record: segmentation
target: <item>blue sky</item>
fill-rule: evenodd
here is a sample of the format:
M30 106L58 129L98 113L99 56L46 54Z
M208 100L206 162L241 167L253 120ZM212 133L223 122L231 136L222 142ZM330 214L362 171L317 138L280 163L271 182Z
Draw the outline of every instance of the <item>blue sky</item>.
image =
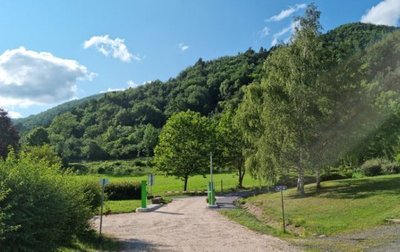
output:
M110 90L123 89L129 86L136 86L151 80L159 79L163 81L175 76L186 67L193 64L199 57L208 60L227 55L234 55L251 47L258 50L260 46L268 48L274 43L288 40L292 31L294 16L302 15L305 5L312 1L254 0L250 1L242 0L146 0L140 1L130 0L100 1L79 0L49 1L14 0L0 2L0 107L6 108L13 117L26 116L34 114L66 101L91 95ZM344 23L361 21L399 26L400 10L400 0L367 0L359 1L323 0L314 2L322 12L321 23L325 32Z

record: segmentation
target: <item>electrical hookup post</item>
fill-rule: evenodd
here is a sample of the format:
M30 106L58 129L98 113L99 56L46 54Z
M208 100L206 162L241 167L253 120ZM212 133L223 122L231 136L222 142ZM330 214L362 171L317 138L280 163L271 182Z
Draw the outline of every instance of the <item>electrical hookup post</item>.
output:
M208 185L208 207L211 208L217 208L215 196L215 188L213 178L213 168L212 155L212 151L210 154L210 181Z
M280 191L281 193L281 199L282 215L282 222L283 232L286 233L285 215L284 205L283 192L283 191L287 189L287 187L286 186L280 185L281 186L276 186L276 191Z
M100 179L100 184L102 188L101 199L101 203L100 218L100 222L99 229L100 237L102 234L102 224L103 214L104 198L105 185L109 183L109 180L105 178L101 178L103 179Z

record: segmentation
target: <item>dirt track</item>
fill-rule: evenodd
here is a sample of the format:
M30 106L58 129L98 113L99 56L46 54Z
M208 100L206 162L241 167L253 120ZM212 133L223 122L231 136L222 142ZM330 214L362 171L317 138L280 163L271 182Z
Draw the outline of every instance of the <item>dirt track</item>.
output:
M296 251L296 248L292 247L288 243L277 238L257 233L227 219L219 214L216 210L206 208L206 201L204 197L177 198L171 203L153 212L147 213L139 213L110 215L103 218L103 232L124 241L125 251L247 251L253 252L258 251ZM220 199L226 201L231 199ZM98 219L95 224L98 225Z

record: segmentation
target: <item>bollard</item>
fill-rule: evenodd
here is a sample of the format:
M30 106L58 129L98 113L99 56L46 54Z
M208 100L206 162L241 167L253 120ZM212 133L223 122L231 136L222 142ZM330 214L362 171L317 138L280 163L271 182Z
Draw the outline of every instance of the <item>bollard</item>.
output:
M147 209L147 185L146 181L142 181L141 184L141 208L145 209L146 207Z

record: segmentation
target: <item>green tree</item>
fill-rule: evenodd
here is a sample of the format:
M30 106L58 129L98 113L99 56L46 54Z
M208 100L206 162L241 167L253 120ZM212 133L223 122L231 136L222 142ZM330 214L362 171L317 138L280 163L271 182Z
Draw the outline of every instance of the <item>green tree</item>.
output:
M26 144L32 146L39 146L50 143L49 136L49 135L46 129L42 127L38 127L36 128L35 128L31 131L28 134L26 138Z
M244 156L243 154L246 149L246 145L242 133L239 128L234 121L234 112L227 110L222 115L216 127L216 137L218 149L221 153L222 160L218 162L224 166L236 171L238 175L238 187L243 188L243 179L246 171L244 165Z
M60 166L62 165L62 161L61 159L54 150L53 147L48 144L43 144L45 145L31 146L27 146L23 149L25 153L29 154L34 158L38 159L39 160L43 160L47 162L49 166Z
M265 77L261 84L261 97L254 100L259 102L258 107L263 109L258 110L261 114L257 116L263 123L263 131L259 139L254 139L257 151L252 158L257 159L257 164L270 171L265 174L272 174L283 173L288 169L294 168L298 175L297 189L300 194L304 196L304 177L305 169L310 167L311 148L317 137L319 125L328 111L329 101L326 93L328 88L317 79L324 72L324 67L319 19L320 13L314 5L309 5L304 16L297 20L298 25L289 45L282 46L270 54L265 64ZM257 87L249 90L246 100L251 98L251 93L260 94ZM248 111L251 115L254 111Z
M8 117L8 113L0 107L0 157L4 158L7 156L9 147L12 146L15 150L18 147L19 135L16 129L13 125L10 118Z
M208 160L211 147L212 128L208 119L195 112L188 111L178 113L171 116L162 130L160 134L159 144L155 147L155 163L157 168L168 175L172 175L182 179L184 182L184 190L186 191L189 177L198 174L205 174L208 170Z

